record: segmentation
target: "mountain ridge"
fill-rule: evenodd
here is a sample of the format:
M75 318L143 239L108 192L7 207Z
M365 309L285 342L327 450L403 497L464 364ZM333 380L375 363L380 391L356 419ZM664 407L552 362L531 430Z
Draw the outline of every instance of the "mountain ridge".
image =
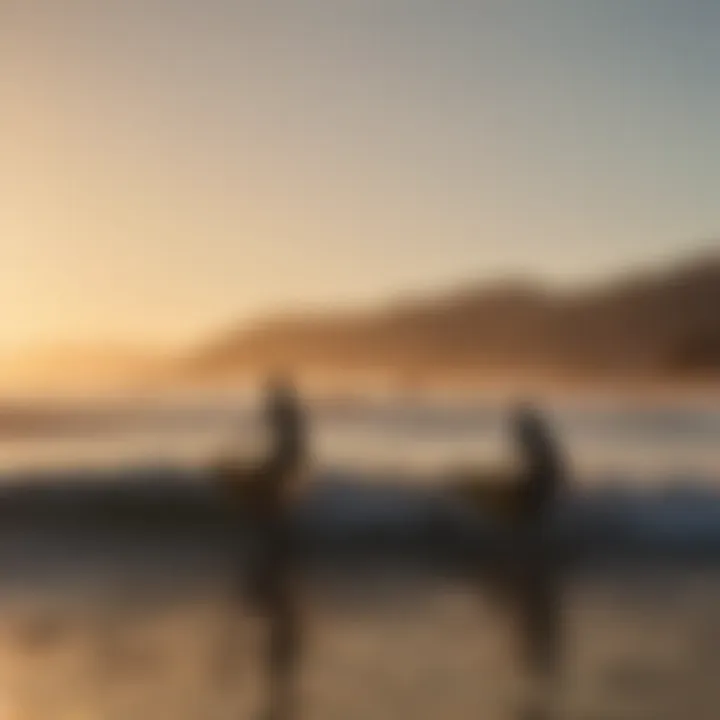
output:
M246 329L231 329L185 359L185 371L195 377L232 374L274 368L296 371L353 371L365 368L404 373L432 374L457 371L573 374L593 375L635 373L677 377L720 374L720 251L665 269L629 274L595 286L573 290L558 290L528 279L488 285L465 284L431 296L407 296L372 309L347 312L275 315Z

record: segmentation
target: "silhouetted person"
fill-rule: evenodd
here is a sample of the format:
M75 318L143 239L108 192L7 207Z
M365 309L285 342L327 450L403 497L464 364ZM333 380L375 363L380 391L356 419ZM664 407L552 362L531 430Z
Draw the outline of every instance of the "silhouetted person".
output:
M557 669L562 618L558 565L549 531L552 518L566 483L564 464L560 451L547 423L538 410L529 406L523 406L514 413L512 424L519 455L519 504L515 538L515 555L518 566L518 606L520 628L528 670L538 677L551 678Z
M275 379L267 385L264 414L270 438L267 456L255 467L225 467L221 469L221 488L229 501L238 549L243 545L243 535L249 530L250 550L249 562L246 567L238 555L232 603L242 605L247 601L268 623L268 636L261 660L268 683L268 716L274 720L290 719L293 708L293 676L299 656L300 640L294 545L292 535L292 499L303 474L307 460L307 447L305 421L298 397L293 387L286 381ZM228 638L225 655L221 660L220 672L223 678L231 680L235 652L232 638Z
M280 588L276 586L277 576L291 572L292 536L292 520L289 512L294 491L296 491L307 459L307 450L305 422L298 398L292 386L281 380L274 380L268 386L265 410L266 420L271 436L269 455L258 473L255 503L251 516L254 546L251 558L249 578L249 586L253 602L261 610L274 601L274 594L282 593Z
M564 463L558 446L545 419L537 409L529 405L522 405L515 411L512 421L512 429L519 453L521 495L519 513L523 525L537 533L545 527L565 484L565 474Z
M285 483L298 479L298 475L307 459L307 442L305 417L296 391L292 384L281 378L275 378L269 382L266 391L266 419L273 434L274 444L270 454L270 463L281 475Z
M296 392L292 386L281 380L274 380L268 387L266 410L267 419L272 435L272 444L264 476L267 491L265 511L258 518L263 527L259 528L262 538L251 571L251 579L256 601L267 614L270 625L265 661L268 680L268 720L288 720L294 711L294 676L300 652L300 622L295 574L296 567L290 511L293 494L301 480L307 457L307 446L305 420Z

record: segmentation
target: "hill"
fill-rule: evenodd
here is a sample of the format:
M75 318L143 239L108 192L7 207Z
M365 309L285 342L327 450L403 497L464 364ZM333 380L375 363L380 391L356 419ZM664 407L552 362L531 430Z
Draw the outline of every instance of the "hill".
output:
M513 373L572 376L640 374L674 378L713 375L720 372L720 255L714 255L667 270L634 274L600 286L569 292L557 291L528 282L468 286L432 297L410 299L363 312L273 317L248 329L234 329L198 351L184 365L193 377L218 377L281 367L301 371L343 372L361 370L388 370L404 374L471 373Z

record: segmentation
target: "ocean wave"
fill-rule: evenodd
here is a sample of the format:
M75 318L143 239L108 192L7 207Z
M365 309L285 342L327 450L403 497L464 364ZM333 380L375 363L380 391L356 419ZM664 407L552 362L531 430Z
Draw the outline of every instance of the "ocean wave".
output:
M7 475L0 486L0 530L9 528L71 534L84 533L133 537L151 532L157 539L182 536L219 540L231 521L213 490L210 475L204 471L166 467L147 467L94 471ZM376 547L453 552L471 547L488 548L517 531L467 507L438 482L393 474L372 474L343 470L327 470L312 481L294 509L294 521L298 536L320 551L350 547ZM548 535L554 547L575 557L622 556L653 554L660 556L720 556L720 491L715 478L686 478L671 485L650 488L616 482L578 490L559 501L552 518Z

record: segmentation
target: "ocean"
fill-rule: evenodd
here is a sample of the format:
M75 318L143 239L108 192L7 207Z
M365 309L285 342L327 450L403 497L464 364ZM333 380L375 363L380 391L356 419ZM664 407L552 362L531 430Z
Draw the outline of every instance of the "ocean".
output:
M646 718L717 718L720 646L720 411L712 399L632 400L621 397L550 399L544 406L571 467L572 487L553 518L553 567L539 568L539 586L552 599L553 669L540 677L528 665L524 641L527 591L498 574L492 548L503 547L502 532L449 497L444 486L454 467L513 462L505 405L487 398L383 398L315 401L308 407L315 467L294 517L301 560L293 570L291 602L275 616L259 613L239 589L245 568L244 541L225 525L211 485L210 461L222 454L260 455L264 444L254 405L248 399L188 398L158 401L19 403L0 415L0 718L396 718ZM284 681L267 655L268 634L291 623L294 651ZM293 684L292 698L285 698L283 681Z

